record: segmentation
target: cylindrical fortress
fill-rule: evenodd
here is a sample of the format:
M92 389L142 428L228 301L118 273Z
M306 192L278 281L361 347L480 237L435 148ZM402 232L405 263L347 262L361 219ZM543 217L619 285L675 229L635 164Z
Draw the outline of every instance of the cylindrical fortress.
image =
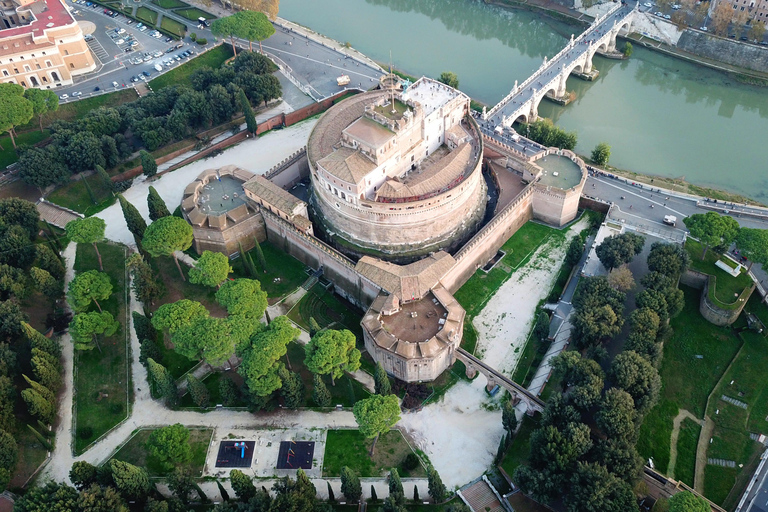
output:
M313 205L323 229L340 249L355 256L369 254L392 260L415 258L440 249L452 249L474 233L485 212L486 188L482 173L482 137L468 112L469 98L456 90L433 80L422 78L403 91L375 91L357 95L331 108L321 117L309 138L308 157L313 188Z

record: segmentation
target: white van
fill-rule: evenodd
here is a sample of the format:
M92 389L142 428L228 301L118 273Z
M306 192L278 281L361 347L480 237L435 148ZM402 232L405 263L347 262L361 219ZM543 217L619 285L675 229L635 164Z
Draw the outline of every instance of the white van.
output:
M154 69L159 72L162 72L163 68L161 64L160 65L159 63L154 65Z

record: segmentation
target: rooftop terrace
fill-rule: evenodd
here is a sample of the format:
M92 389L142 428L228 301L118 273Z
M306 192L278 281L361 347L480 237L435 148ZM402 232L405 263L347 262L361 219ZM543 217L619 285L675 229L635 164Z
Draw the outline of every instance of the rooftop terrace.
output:
M542 168L543 172L540 181L541 185L556 187L562 189L569 189L575 186L580 182L582 175L581 169L577 164L567 157L551 154L535 161L534 163Z
M445 322L447 311L432 293L428 293L423 299L402 304L400 311L392 315L381 315L381 320L385 329L400 340L411 342L422 342L428 340L437 334Z
M401 97L405 100L412 100L420 104L424 112L425 117L440 108L454 98L462 95L462 93L450 87L435 80L425 78L421 78L403 92Z

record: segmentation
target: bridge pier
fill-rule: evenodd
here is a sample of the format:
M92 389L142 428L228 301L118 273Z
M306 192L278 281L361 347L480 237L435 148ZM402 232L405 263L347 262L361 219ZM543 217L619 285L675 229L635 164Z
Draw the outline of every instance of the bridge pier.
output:
M474 379L477 375L478 371L477 370L474 366L467 364L465 364L465 371L466 377L470 379L470 380Z

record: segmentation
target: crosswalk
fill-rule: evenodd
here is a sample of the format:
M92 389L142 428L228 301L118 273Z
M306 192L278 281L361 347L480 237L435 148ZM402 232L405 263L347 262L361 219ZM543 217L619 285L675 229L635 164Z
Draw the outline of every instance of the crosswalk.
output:
M108 53L97 39L93 38L89 41L86 42L93 53L99 60L102 64L106 63L109 59L109 55Z

